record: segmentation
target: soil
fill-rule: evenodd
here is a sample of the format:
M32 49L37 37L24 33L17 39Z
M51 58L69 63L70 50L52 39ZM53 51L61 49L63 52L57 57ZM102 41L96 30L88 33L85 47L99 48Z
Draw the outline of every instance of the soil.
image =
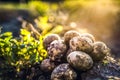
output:
M82 76L82 80L110 80L108 79L113 80L120 80L120 61L115 60L114 58L109 56L109 58L108 56L106 60L107 62L108 63L103 62L95 63L93 68L90 70L86 72L81 75Z

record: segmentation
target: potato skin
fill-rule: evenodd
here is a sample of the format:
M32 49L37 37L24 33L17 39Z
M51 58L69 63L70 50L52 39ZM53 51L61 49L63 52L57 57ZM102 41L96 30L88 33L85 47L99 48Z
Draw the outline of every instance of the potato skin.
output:
M77 74L69 65L68 63L64 63L62 64L61 64L54 69L51 75L51 80L76 80Z
M106 45L105 43L98 41L99 42L95 42L93 45L93 53L92 51L89 55L93 58L94 61L99 61L103 59L104 59L104 58L107 54L108 52L109 54L109 49Z
M52 41L57 40L61 39L60 38L59 35L55 34L50 34L44 38L43 41L43 45L45 49L47 49Z
M70 65L77 70L85 71L89 69L93 66L93 61L91 57L87 54L85 52L79 51L75 51L71 52L67 57L67 60Z
M62 57L64 56L67 50L67 47L63 40L54 40L50 45L47 50L48 51L49 59L52 61L56 61L60 62Z
M64 35L64 40L67 45L69 45L69 41L74 37L76 36L80 36L80 33L76 32L78 31L71 30L69 31L67 31Z
M79 36L72 38L70 41L70 49L74 50L75 51L82 51L88 53L92 52L93 50L93 44L92 44L90 39L86 37L80 37Z
M51 72L56 66L54 62L50 61L50 59L44 59L41 63L40 67L43 72Z
M94 44L95 40L95 38L92 34L86 33L80 34L81 37L86 37L90 39L91 39L91 40Z

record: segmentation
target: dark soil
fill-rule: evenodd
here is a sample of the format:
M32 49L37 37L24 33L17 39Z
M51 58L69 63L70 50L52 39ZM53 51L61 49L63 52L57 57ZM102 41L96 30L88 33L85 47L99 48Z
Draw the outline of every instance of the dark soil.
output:
M120 60L119 62L117 61L112 57L107 57L107 61L106 59L107 63L106 64L103 60L103 62L95 63L93 68L90 70L86 72L81 75L82 76L82 80L110 80L108 79L113 80L120 80Z

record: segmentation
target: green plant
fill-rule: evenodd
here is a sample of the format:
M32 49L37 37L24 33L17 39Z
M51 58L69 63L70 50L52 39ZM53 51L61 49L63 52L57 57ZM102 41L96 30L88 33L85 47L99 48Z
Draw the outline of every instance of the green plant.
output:
M54 22L58 20L54 18L56 17L50 16L43 16L41 17L42 16L38 17L39 18L35 19L35 22L37 26L40 30L41 32L40 31L41 35L46 36L47 34L51 34L54 33L59 34L63 31L63 27L65 27L61 24L59 24L56 22ZM52 21L51 19L52 17Z
M12 34L11 32L7 32L2 34L0 34L0 57L1 61L0 62L3 63L4 63L3 68L6 66L7 67L15 67L16 71L18 71L19 73L20 69L27 67L29 67L34 64L40 62L45 58L47 57L47 53L45 49L43 47L42 36L39 37L39 40L37 40L33 37L32 37L30 32L25 29L21 29L21 37L19 38L13 38ZM0 68L2 68L1 66Z

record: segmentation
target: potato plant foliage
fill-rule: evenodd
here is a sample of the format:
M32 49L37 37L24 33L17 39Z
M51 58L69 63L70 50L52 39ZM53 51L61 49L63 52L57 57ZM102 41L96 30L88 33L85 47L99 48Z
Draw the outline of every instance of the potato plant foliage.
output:
M7 68L12 67L16 67L14 68L18 71L20 71L21 68L29 67L34 64L38 62L40 62L45 58L47 57L47 53L45 49L43 47L43 42L42 40L43 36L41 36L40 35L39 40L37 40L33 37L32 37L30 32L25 29L21 29L20 38L13 38L12 34L11 32L7 32L2 34L0 34L0 60L1 58L0 62L2 63L0 67L1 69L6 67Z

